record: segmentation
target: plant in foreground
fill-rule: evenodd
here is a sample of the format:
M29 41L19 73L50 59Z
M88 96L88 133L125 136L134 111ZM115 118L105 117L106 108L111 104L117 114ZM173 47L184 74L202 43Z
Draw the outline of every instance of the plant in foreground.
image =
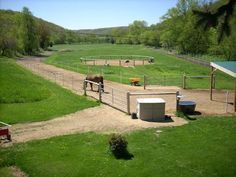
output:
M121 158L126 159L130 159L134 156L128 152L127 147L128 143L126 139L122 135L118 134L112 134L112 135L109 140L109 148L112 153L117 159L121 159Z

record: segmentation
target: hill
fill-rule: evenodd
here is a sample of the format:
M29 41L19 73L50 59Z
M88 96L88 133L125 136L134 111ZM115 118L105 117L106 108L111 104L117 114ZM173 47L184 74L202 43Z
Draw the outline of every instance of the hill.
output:
M34 16L34 18L36 22L37 25L41 24L46 27L48 28L50 35L50 40L54 43L65 43L66 38L66 34L67 30L62 27L52 23L44 20L40 18L38 18ZM12 30L17 29L18 20L17 17L20 16L21 12L14 11L10 10L0 10L0 22L2 25L0 31L1 29L0 38L4 33L4 31Z
M128 27L126 26L121 26L119 27L111 27L105 28L91 29L87 29L75 30L75 32L77 32L79 34L94 34L99 36L112 35L112 31L117 30L117 29L120 30L128 30Z

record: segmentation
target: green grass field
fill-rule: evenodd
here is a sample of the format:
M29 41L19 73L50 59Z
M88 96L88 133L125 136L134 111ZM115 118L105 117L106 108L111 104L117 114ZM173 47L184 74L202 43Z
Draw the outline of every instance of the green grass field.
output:
M13 59L5 58L0 58L0 121L12 124L13 123L27 122L47 120L52 118L70 113L90 107L97 106L98 104L97 102L88 100L86 97L76 95L69 91L60 87L53 83L45 80L38 76L34 75L29 71L17 65Z
M130 160L116 159L108 152L108 140L110 135L104 134L86 133L56 137L44 140L39 140L12 146L12 147L0 149L0 166L5 172L6 167L14 165L17 166L30 176L34 177L45 176L43 177L62 176L85 176L117 177L118 176L157 177L184 176L182 177L203 176L222 176L233 177L236 173L236 117L209 117L205 117L200 119L193 121L186 125L178 127L161 128L162 132L158 134L155 129L149 129L130 133L125 135L128 141L128 150L134 157Z
M97 74L104 74L105 79L128 84L131 77L138 77L143 78L144 75L151 77L155 77L155 79L149 79L147 84L166 85L174 85L181 86L183 74L194 76L210 76L210 68L205 67L185 61L181 59L161 53L154 49L145 47L140 45L122 45L100 44L91 44L89 45L57 45L52 48L58 51L44 62L46 63L78 72L86 74L91 72ZM81 57L90 56L96 56L99 55L137 55L152 56L155 60L155 64L150 65L138 66L134 68L129 68L114 66L88 66L84 64L81 64L80 59ZM232 78L222 73L217 72L216 81L216 89L234 89L234 83ZM209 78L202 79L187 79L187 88L209 88L210 84Z

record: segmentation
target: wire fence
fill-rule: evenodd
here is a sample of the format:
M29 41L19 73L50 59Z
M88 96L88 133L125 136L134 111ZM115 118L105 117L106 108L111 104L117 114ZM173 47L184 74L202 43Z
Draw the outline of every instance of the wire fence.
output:
M84 79L80 77L77 77L76 74L67 73L63 72L53 71L46 69L39 64L24 64L25 67L30 69L31 70L35 73L55 83L71 90L76 93L82 96L85 92L84 88L85 90L86 88L86 94L89 96L94 98L98 100L100 99L99 96L98 88L99 87L94 84L93 83L94 90L93 92L88 84L88 87L84 87ZM111 86L108 85L110 84L105 84L104 92L101 92L101 99L100 101L118 109L124 112L127 112L127 108L126 95L127 91L123 90L120 90Z

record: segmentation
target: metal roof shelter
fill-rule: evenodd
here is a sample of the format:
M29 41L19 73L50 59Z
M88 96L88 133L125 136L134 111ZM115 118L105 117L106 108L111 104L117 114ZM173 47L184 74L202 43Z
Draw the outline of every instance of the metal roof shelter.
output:
M226 61L222 62L212 62L210 63L211 69L211 81L210 94L210 98L212 101L212 97L213 81L213 75L216 70L219 70L231 76L235 79L235 92L234 107L235 113L236 111L236 61Z

